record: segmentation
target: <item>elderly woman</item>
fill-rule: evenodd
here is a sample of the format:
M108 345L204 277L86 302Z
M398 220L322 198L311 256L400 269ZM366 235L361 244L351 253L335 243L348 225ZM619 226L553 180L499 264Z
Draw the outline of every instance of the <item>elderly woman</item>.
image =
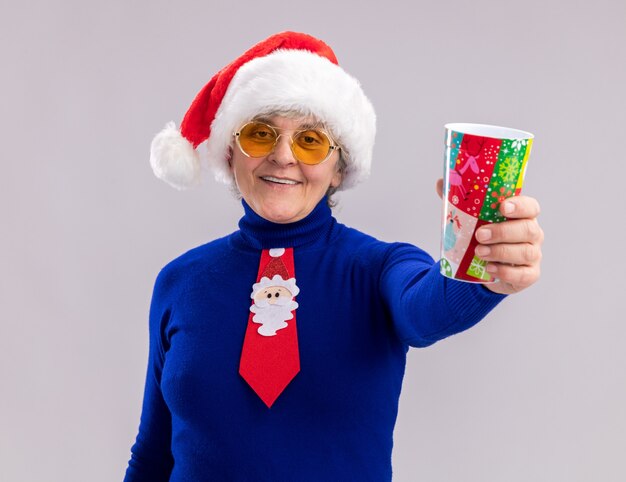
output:
M375 114L357 81L340 68L331 49L321 41L304 34L286 32L267 38L216 74L195 99L178 130L170 123L152 142L151 162L156 175L179 189L197 184L202 169L196 148L205 152L217 178L241 194L244 213L234 233L190 250L165 266L157 276L149 317L150 346L144 400L139 431L126 474L125 481L270 481L391 480L392 439L408 347L423 347L473 326L505 297L534 283L539 275L541 231L536 221L538 202L519 196L502 204L509 221L483 227L475 234L480 243L476 251L500 280L488 285L464 283L441 276L439 265L421 249L405 243L385 243L338 223L331 215L331 194L353 186L368 176L375 133Z

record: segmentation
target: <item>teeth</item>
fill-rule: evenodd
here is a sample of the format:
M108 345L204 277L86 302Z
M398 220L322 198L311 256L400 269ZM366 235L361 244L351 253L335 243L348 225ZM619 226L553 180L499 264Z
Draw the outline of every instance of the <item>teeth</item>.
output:
M285 179L281 179L270 176L262 176L262 179L273 182L277 183L293 185L297 184L297 182L291 180Z

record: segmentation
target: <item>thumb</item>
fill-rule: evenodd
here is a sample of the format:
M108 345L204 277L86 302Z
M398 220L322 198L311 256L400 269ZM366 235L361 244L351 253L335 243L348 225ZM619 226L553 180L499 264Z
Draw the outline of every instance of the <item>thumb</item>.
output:
M442 200L443 198L443 178L441 178L437 180L436 185L436 190L438 195Z

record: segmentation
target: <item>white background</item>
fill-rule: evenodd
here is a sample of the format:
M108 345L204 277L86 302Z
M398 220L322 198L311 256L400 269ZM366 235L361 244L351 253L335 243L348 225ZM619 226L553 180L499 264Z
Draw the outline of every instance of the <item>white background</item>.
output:
M509 298L475 328L423 350L410 351L395 436L394 473L397 481L626 481L626 331L624 311L624 143L626 96L626 4L622 1L386 1L302 2L118 1L43 1L5 2L0 9L1 106L0 243L0 481L121 481L138 427L147 356L147 317L152 285L160 267L184 251L235 230L243 210L226 189L210 180L193 192L179 193L153 177L147 160L151 137L171 119L178 123L197 92L215 72L269 34L288 29L308 32L331 44L343 68L359 79L378 112L378 132L371 180L340 197L338 220L387 241L411 241L437 257L441 203L433 188L442 171L444 122L474 122L504 125L532 131L536 137L523 189L542 203L541 222L546 234L542 280L528 291Z

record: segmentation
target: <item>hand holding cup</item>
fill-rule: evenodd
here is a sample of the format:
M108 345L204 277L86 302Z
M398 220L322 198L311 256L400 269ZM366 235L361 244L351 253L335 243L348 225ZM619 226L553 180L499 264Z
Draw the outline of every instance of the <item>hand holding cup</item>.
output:
M440 269L443 276L466 282L482 283L491 290L500 293L515 293L538 280L543 234L536 220L540 208L536 200L520 195L534 137L531 133L510 128L478 124L457 123L446 125L446 152L444 170L444 179L439 182L437 188L444 202L443 207Z
M532 285L539 279L542 254L541 248L544 238L544 234L537 219L540 212L540 205L535 198L521 195L509 198L500 205L500 212L508 221L486 225L476 231L476 239L478 243L474 251L476 256L487 262L486 271L497 278L496 282L483 285L494 292L504 294L512 294L520 291ZM443 179L438 179L436 188L439 196L443 198Z

